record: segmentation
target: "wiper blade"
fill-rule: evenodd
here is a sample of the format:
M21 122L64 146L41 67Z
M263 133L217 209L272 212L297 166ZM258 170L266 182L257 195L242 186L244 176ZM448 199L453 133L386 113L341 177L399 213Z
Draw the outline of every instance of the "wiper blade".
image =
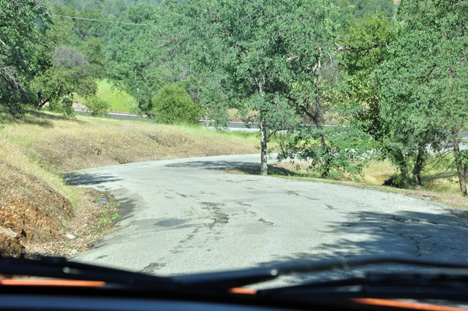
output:
M303 301L335 300L340 299L363 298L379 298L433 300L468 301L468 278L464 272L462 275L445 273L431 273L427 274L411 273L369 273L365 277L323 282L315 282L293 286L262 290L258 291L258 295L272 297L282 299L291 299Z
M441 268L451 269L453 272L451 281L464 283L460 290L467 284L468 265L450 262L439 262L403 257L377 257L373 256L354 258L303 263L297 264L293 263L239 270L166 277L161 277L86 264L68 261L64 258L56 257L43 257L38 260L6 258L0 257L0 274L26 275L67 279L101 281L149 289L176 290L183 290L214 293L219 292L227 292L229 289L273 280L281 276L295 274L344 270L351 270L357 268L387 264L402 264L420 267ZM376 297L384 297L382 293L396 293L416 286L418 280L424 283L425 290L436 286L439 291L441 287L454 289L450 282L441 282L438 275L431 280L423 280L415 274L406 274L400 275L392 273L381 275L374 274L364 278L345 279L340 281L318 282L297 286L258 291L259 295L269 296L278 293L285 295L294 295L301 291L305 291L309 294L316 292L318 298L323 297L325 293L347 293L354 297L362 297L363 292L370 293L374 291ZM447 277L446 273L439 277Z
M419 267L454 269L460 273L461 270L468 272L468 265L451 262L440 262L418 259L402 256L395 256L391 257L385 256L368 256L348 259L339 259L302 263L290 263L268 267L262 267L249 269L224 272L217 272L175 277L173 279L188 287L201 288L212 288L213 290L224 291L234 287L240 287L272 280L282 276L294 274L308 273L353 270L351 269L373 266L378 266L386 264L401 264ZM339 284L332 283L331 288ZM317 283L317 286L323 286L324 284Z
M275 279L278 277L278 270L271 268L252 268L254 269L236 270L223 272L219 272L195 274L176 276L172 277L172 279L187 288L204 290L208 289L214 291L222 291L224 292L232 288L245 286L246 285L259 283Z
M150 275L110 268L68 261L66 258L58 257L40 257L37 259L13 258L7 257L0 257L0 274L44 277L62 279L97 281L102 281L108 283L135 286L141 286L147 288L159 288L169 290L175 287L175 282L169 278L158 277Z
M400 264L421 267L437 268L460 269L468 269L468 264L463 264L452 262L434 261L419 259L415 259L411 257L403 256L361 256L363 257L326 260L315 262L312 261L307 263L299 264L293 264L295 263L280 265L276 267L280 275L285 275L297 273L305 273L344 270L350 270L351 268L355 268L388 264Z

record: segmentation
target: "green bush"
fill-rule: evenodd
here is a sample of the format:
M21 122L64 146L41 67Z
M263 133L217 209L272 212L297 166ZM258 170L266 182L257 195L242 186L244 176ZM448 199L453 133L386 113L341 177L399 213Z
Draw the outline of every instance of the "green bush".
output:
M167 84L161 88L153 99L153 110L154 116L157 121L162 123L175 124L185 123L194 124L198 123L198 107L194 104L186 91L181 87L175 83Z
M49 106L49 110L51 111L58 112L62 113L67 116L74 116L73 102L72 98L71 98L67 96L63 96L63 97L57 100L54 100L50 101Z
M109 104L103 100L97 97L93 96L86 99L86 105L90 110L91 111L93 116L105 116L107 115L107 111L109 108Z
M278 155L279 160L290 158L292 160L297 159L310 161L310 168L317 170L321 173L322 177L340 176L346 173L357 179L362 173L363 168L369 160L374 158L378 155L368 134L350 126L341 126L325 127L321 129L307 126L301 126L294 132L294 141L290 142Z

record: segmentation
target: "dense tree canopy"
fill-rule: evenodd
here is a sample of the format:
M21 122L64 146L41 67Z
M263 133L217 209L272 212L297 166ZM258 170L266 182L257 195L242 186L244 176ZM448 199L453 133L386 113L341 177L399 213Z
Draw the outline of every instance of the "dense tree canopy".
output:
M137 102L137 108L139 113L149 113L152 109L152 99L156 94L159 88L164 84L157 60L158 50L154 45L155 39L152 33L152 28L155 24L158 18L156 9L151 6L145 5L132 6L124 12L118 21L131 24L116 24L109 33L109 39L106 51L106 57L108 61L108 70L109 77L113 80L124 90L133 96Z
M46 0L49 5L51 6L68 7L80 12L85 10L90 9L101 14L106 18L119 18L122 13L128 8L136 5L143 4L149 5L153 7L157 7L161 2L163 0Z
M35 0L0 0L0 104L5 106L14 114L20 111L25 104L34 103L35 98L29 86L29 81L39 72L48 66L48 61L44 57L45 51L40 46L47 30L50 26L51 20L46 8L42 3Z
M468 10L463 1L410 1L402 3L400 15L404 24L400 30L398 38L390 48L391 58L376 74L380 87L380 117L387 130L386 145L391 146L391 152L398 154L396 161L402 173L404 184L408 183L407 171L409 165L413 165L414 182L421 184L420 174L429 145L436 151L448 138L447 133L451 132L454 152L457 158L458 150L458 132L467 126L468 118L468 53L468 37L466 30L468 23ZM460 184L462 192L466 193L465 181L466 173L459 167Z

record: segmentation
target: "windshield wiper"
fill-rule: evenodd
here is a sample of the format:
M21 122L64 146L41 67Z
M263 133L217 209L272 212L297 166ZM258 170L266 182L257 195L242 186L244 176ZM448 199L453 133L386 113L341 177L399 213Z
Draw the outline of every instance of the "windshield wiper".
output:
M355 258L330 260L297 264L293 263L242 270L181 276L172 278L178 282L189 287L224 291L234 287L239 287L276 279L281 276L297 274L349 271L367 267L394 264L437 269L429 274L424 274L408 272L368 273L366 277L354 278L328 282L318 281L309 284L258 291L258 295L278 296L280 294L284 296L290 294L308 293L312 299L312 294L316 293L313 298L323 298L326 293L332 296L338 293L347 293L349 297L362 297L371 294L376 297L393 297L397 294L401 296L406 293L413 298L420 290L425 298L430 298L430 293L437 292L446 297L449 291L455 297L465 296L465 300L468 300L468 264L424 260L401 256L390 257L386 256L368 256Z
M468 278L465 271L460 274L454 272L424 273L393 272L385 273L368 273L363 277L350 278L342 280L315 282L293 286L269 289L263 290L259 290L257 294L263 296L274 297L282 299L292 299L296 301L315 301L335 299L368 298L416 299L419 300L433 300L468 301Z
M281 276L308 273L317 273L343 271L350 271L361 268L391 264L402 264L417 267L435 268L436 270L425 274L410 272L369 273L364 277L357 277L334 281L317 281L302 285L276 288L257 291L257 296L285 299L294 297L295 300L319 300L333 297L348 298L362 297L371 298L396 298L449 299L468 301L468 265L464 264L449 262L430 261L405 257L369 257L364 257L303 263L298 264L294 263L222 272L196 274L168 277L161 277L80 263L70 262L63 258L55 257L43 257L38 260L6 258L0 258L0 274L39 276L44 277L83 280L103 281L107 283L119 284L136 288L157 289L168 291L184 291L204 293L227 293L230 289L273 280Z
M158 288L168 290L175 288L176 284L171 279L122 270L69 261L65 258L59 257L40 257L33 259L2 257L0 255L0 274L9 275L16 275L42 277L77 280L102 281L108 283L130 286L150 288L154 289Z

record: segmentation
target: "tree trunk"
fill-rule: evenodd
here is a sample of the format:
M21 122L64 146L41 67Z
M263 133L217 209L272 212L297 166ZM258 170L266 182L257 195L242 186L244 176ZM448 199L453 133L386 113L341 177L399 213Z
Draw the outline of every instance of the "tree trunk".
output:
M315 102L313 115L314 117L312 119L317 129L321 131L322 129L323 113L320 98L319 86L318 81L318 70L320 70L320 62L317 67L317 71L314 76L315 98ZM330 159L328 155L330 151L326 142L323 132L320 132L320 137L321 147L324 153L327 157L325 164L325 168L322 173L322 177L325 178L330 175Z
M315 124L318 129L322 129L322 125L323 113L320 98L319 86L318 81L318 73L315 73L314 78L314 85L315 89L314 91L315 95L315 99L314 114L313 112L314 117L313 120ZM319 65L317 70L321 69Z
M261 137L261 175L265 177L268 173L268 168L267 163L268 159L267 144L268 140L267 131L266 121L264 118L263 113L261 113L260 127Z
M413 178L415 182L416 185L421 186L422 184L421 177L421 173L424 163L426 150L424 144L420 143L418 147L418 153L416 161L413 170Z
M466 180L466 173L464 169L463 164L461 160L458 156L458 154L460 150L459 144L458 137L459 130L457 128L453 128L452 130L453 146L453 152L455 156L455 159L459 181L460 189L463 195L467 195Z
M400 185L396 185L404 188L408 188L409 184L409 174L407 166L405 165L406 163L404 164L399 166L401 177L402 178L401 181Z
M268 155L267 148L268 138L267 125L265 117L265 111L262 109L260 109L260 122L259 122L261 137L261 175L263 176L267 176L268 172L268 165L267 167ZM261 97L265 96L264 95L263 90L263 86L265 82L265 78L263 75L262 79L258 85L259 89L258 90Z
M409 184L409 172L408 167L407 160L403 154L400 150L392 150L394 151L390 151L395 162L400 172L400 180L393 181L392 184L394 186L404 188L408 188Z

